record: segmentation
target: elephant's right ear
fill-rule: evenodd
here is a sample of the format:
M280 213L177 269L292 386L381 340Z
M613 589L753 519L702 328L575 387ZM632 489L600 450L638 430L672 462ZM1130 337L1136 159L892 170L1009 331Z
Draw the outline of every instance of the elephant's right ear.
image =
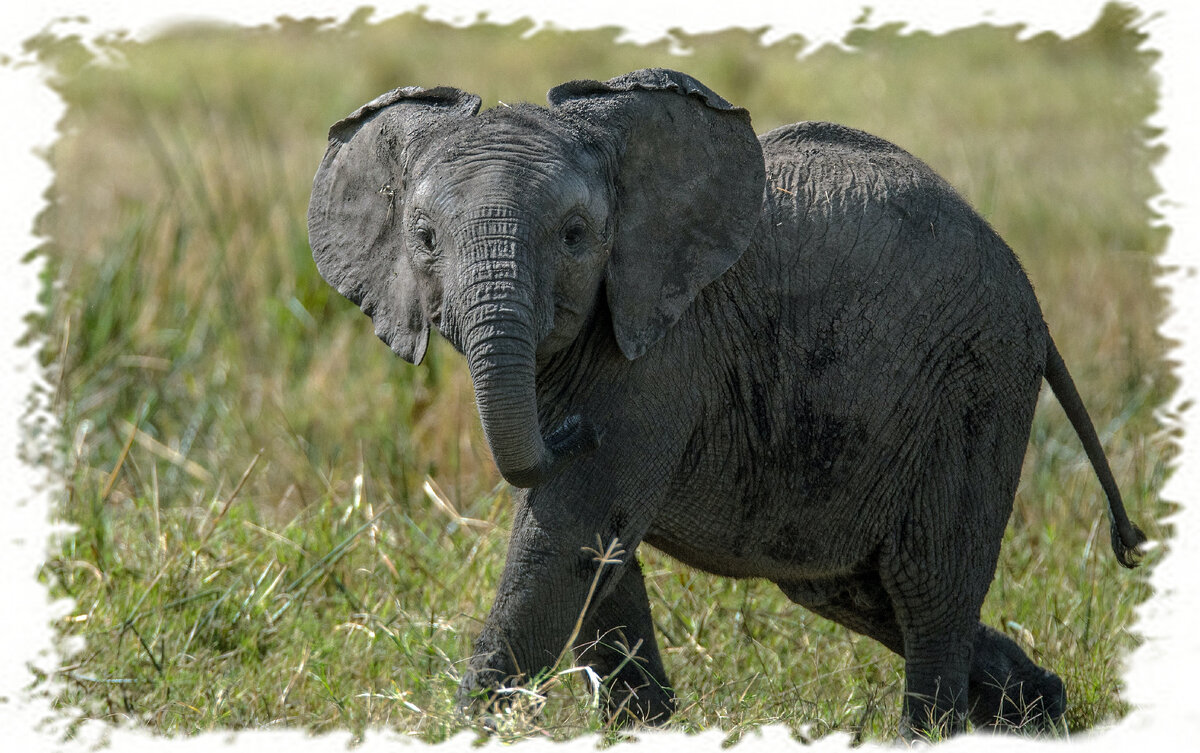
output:
M449 87L427 89L408 87L393 90L377 98L331 126L327 150L315 177L308 210L309 238L318 272L341 294L356 304L374 321L376 334L400 356L413 364L421 362L427 345L429 325L423 313L415 278L404 245L402 202L410 153L423 134L444 125L447 119L473 116L480 107L480 98Z

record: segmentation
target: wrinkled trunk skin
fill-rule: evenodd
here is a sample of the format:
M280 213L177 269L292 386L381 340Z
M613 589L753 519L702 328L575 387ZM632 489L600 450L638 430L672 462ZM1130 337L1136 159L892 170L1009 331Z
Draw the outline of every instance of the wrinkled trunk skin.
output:
M482 426L498 470L511 485L527 488L545 483L565 462L596 447L597 441L591 426L574 416L543 440L539 424L535 382L537 337L535 307L529 282L519 278L521 265L516 262L523 249L517 233L500 236L479 234L467 242L464 255L468 260L462 310L463 351L468 361Z
M466 334L465 349L475 390L477 405L483 429L497 467L506 480L517 487L531 487L543 481L550 461L539 427L536 401L534 345L526 323L498 318L477 322Z

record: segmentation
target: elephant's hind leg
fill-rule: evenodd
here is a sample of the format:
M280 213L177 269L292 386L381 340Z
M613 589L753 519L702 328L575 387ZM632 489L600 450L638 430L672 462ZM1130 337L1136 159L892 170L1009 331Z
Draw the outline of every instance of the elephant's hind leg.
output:
M971 704L970 717L975 727L1009 731L1019 728L1049 731L1061 722L1066 706L1066 697L1062 681L1053 673L1034 664L1010 638L981 623L977 628L974 644L974 654L969 681Z
M967 680L971 657L971 626L960 627L949 613L942 622L933 622L927 629L913 628L916 596L899 612L879 573L868 571L852 575L779 584L788 597L811 611L876 640L894 652L905 657L906 667L903 735L910 736L913 732L928 734L936 729L952 733L963 730L967 716Z
M823 617L877 641L897 654L903 655L903 635L896 621L890 598L884 590L878 574L872 570L859 574L794 582L781 582L777 584L790 600Z
M976 623L968 682L969 719L977 729L1011 731L1019 728L1046 731L1060 723L1066 706L1063 684L1057 676L1033 663L1011 639L981 623ZM877 641L899 655L904 656L904 639L890 601L876 572L865 572L853 576L777 584L788 598L813 612Z
M676 699L665 673L656 640L642 574L637 559L631 556L609 594L589 611L582 625L575 647L577 662L591 666L606 686L608 716L618 726L632 721L658 725L664 723L675 711Z
M911 429L910 443L921 450L912 454L897 498L908 500L899 506L895 526L879 552L879 572L904 636L906 671L905 717L911 732L939 734L963 730L968 718L970 680L986 671L973 660L977 646L985 652L981 659L1003 656L1002 644L988 632L980 639L979 612L992 580L1020 474L1039 383L996 355L987 338L979 337L966 357L948 365L939 407ZM979 370L990 365L994 373Z
M934 480L927 475L926 493L915 495L915 505L880 551L879 577L890 600L903 638L902 653L905 659L904 735L939 737L964 731L967 723L969 682L980 611L994 569L1004 525L977 514L982 508L965 484L956 483L954 478Z
M904 576L884 581L892 598L903 641L903 654L905 661L905 689L902 732L905 736L943 736L965 731L968 714L968 679L972 661L974 633L982 597L968 600L951 589L942 590L926 580L925 575L908 571Z

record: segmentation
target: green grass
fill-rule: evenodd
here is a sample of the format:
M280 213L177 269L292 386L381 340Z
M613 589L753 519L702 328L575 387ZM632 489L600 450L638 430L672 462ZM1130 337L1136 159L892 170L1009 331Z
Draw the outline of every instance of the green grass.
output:
M452 713L453 688L499 576L510 517L509 494L490 463L461 359L439 340L419 369L394 359L359 312L324 283L312 265L304 224L308 192L329 124L381 92L399 85L449 83L497 101L543 101L546 89L569 78L604 78L648 65L682 68L752 113L758 131L802 119L832 120L878 133L922 157L963 191L1016 250L1039 292L1048 322L1096 421L1132 515L1157 539L1171 533L1154 522L1170 509L1157 497L1176 449L1154 416L1175 387L1156 328L1165 308L1154 277L1166 230L1154 227L1151 129L1157 86L1134 12L1110 5L1089 31L1070 40L1043 33L1021 42L1018 29L980 26L937 36L889 27L852 31L846 49L809 49L798 37L763 46L756 30L673 36L690 56L671 56L668 44L616 44L617 30L527 33L529 23L453 28L408 15L369 26L361 15L343 27L287 19L273 29L189 28L138 44L117 35L99 42L111 65L93 62L76 39L47 37L31 41L69 107L50 157L57 174L50 208L42 216L45 312L32 320L59 426L35 439L64 482L56 513L78 529L57 543L42 575L54 595L75 598L76 609L56 626L62 637L83 636L87 648L65 659L50 688L75 718L130 719L165 734L289 725L317 731L388 726L427 740L442 740L468 725ZM845 730L859 739L889 739L899 720L903 663L878 646L793 606L769 583L710 578L645 548L641 554L667 669L681 697L676 730L724 729L735 739L757 725L781 722L810 737ZM1033 427L1029 455L985 620L1006 631L1068 684L1070 731L1084 730L1122 716L1121 662L1136 640L1132 608L1150 595L1145 572L1122 572L1109 551L1099 488L1060 409L1045 395ZM601 727L577 672L548 679L540 715L516 714L502 725L503 735L564 737Z

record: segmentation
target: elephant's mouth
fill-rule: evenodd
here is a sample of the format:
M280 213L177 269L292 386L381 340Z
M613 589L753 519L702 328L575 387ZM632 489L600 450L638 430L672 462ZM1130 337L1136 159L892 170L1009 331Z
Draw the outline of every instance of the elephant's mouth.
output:
M538 343L537 352L539 358L543 358L562 349L571 343L577 335L585 314L578 308L563 301L555 304L551 329L549 334Z

